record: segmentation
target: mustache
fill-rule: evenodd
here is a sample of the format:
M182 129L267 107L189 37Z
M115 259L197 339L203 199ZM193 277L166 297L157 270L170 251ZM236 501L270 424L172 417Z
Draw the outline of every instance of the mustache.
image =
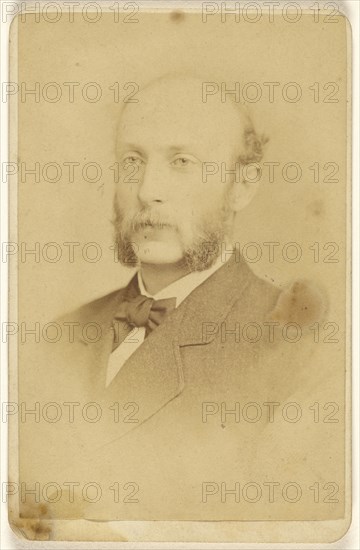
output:
M169 215L156 211L149 209L138 210L135 214L126 215L122 216L121 224L123 229L126 233L129 232L136 232L145 229L149 227L157 229L162 229L168 227L177 229L177 226L174 222L174 218Z

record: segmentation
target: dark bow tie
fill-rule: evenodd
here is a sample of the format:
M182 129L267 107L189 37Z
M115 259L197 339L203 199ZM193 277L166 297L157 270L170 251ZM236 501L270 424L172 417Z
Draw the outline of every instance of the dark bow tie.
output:
M134 297L126 297L124 301L121 303L114 320L114 325L118 322L127 322L130 326L145 327L145 338L153 330L162 323L168 314L176 308L176 297L172 298L156 300L153 299L140 294ZM113 347L113 351L121 344L115 336ZM115 334L116 336L116 329L114 326Z

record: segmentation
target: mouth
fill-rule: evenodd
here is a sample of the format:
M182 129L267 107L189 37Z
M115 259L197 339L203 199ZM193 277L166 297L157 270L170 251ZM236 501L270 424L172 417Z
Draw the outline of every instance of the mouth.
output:
M173 234L176 229L173 225L166 223L144 223L137 228L136 232L140 240L149 241L160 241L167 240Z
M163 223L155 222L157 223L149 222L143 222L145 223L138 224L135 229L137 231L146 230L144 231L155 230L170 229L174 229L174 226L168 223Z

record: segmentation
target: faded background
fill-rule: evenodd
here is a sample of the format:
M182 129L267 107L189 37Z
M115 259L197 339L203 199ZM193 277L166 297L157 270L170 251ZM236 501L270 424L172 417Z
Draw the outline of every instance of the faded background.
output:
M282 287L297 279L306 278L325 288L329 297L328 319L339 325L338 344L317 346L324 355L309 364L309 374L299 388L300 398L304 400L319 373L325 373L320 395L325 402L339 396L340 411L344 411L346 288L347 205L349 201L347 163L349 132L347 121L347 67L348 61L346 21L342 18L332 24L303 15L300 22L292 24L278 17L271 24L267 18L255 24L234 21L232 16L223 24L218 17L209 18L205 25L197 14L137 14L138 24L114 23L114 13L103 14L99 22L90 24L79 15L72 24L65 20L52 24L29 17L13 26L13 41L17 55L12 62L12 79L31 87L40 82L40 93L46 83L58 82L64 96L54 104L28 96L26 102L18 101L18 124L13 119L12 132L18 136L18 148L13 147L12 155L31 169L38 161L41 167L52 161L63 166L63 178L59 183L35 182L32 175L18 185L18 244L25 243L31 250L40 242L40 251L48 242L58 242L64 254L56 264L29 255L26 262L19 262L19 319L31 325L37 320L45 321L124 285L132 273L113 261L111 218L114 187L112 170L108 169L116 160L114 152L115 131L126 82L136 82L140 89L152 79L168 72L195 72L209 81L226 82L230 89L237 80L242 85L256 81L263 90L263 98L250 106L258 130L269 135L270 140L264 160L280 163L272 183L265 169L259 192L250 206L238 215L236 240L243 246L256 241L262 248L263 260L252 264L253 271ZM322 475L322 457L330 454L331 468L323 470L341 476L344 472L343 423L339 423L335 435L320 425L317 447L306 467L318 464L318 473ZM29 368L38 366L27 346L19 345L20 372L30 375L31 384L22 383L26 391L37 393L36 379ZM97 184L83 181L80 170L86 162L96 162L103 167L103 176ZM284 182L280 169L288 162L300 163L303 175L297 183ZM81 95L82 86L92 81L102 86L102 98L96 103L85 102ZM102 247L102 258L96 263L85 262L81 254L82 247L93 240ZM284 261L281 248L292 240L302 248L302 258L296 264ZM280 92L288 82L297 82L302 91L302 98L296 103L285 102ZM335 182L323 181L332 171L323 169L324 163L336 163L339 167ZM68 103L65 82L79 82L73 103ZM64 165L68 162L78 162L73 183L69 183ZM269 102L264 82L279 82L273 102ZM273 262L269 262L264 242L279 242ZM330 82L339 85L335 103L325 103L333 88L323 89ZM66 242L78 242L73 263L69 263ZM327 243L336 243L335 262L323 262L335 248L324 249ZM109 87L119 82L120 102L116 103ZM291 349L280 366L291 364L298 354ZM320 164L320 182L314 182L314 172L309 168L316 163ZM319 261L314 262L314 252L310 247L319 242ZM314 102L314 82L319 84L320 101ZM282 437L284 456L288 456L288 437ZM311 351L311 345L300 342L298 350ZM50 380L51 387L61 394L61 385ZM268 435L262 442L271 446L274 440ZM307 433L301 429L298 437L306 440ZM331 433L328 447L323 433ZM317 521L318 532L326 527ZM271 456L265 447L262 456ZM226 536L234 537L230 527ZM280 460L279 471L285 470ZM39 436L37 428L32 435Z
M18 102L18 158L30 169L39 161L41 168L48 162L58 162L63 170L63 178L55 184L43 180L35 184L33 174L18 184L18 243L26 243L31 250L38 241L41 249L46 243L57 242L62 248L62 256L56 264L30 255L19 266L19 299L21 320L51 319L66 311L124 285L132 272L113 261L111 217L114 187L113 173L108 167L115 163L114 146L116 124L126 92L123 87L126 82L136 82L140 88L158 75L176 71L196 73L210 81L226 82L230 89L237 80L242 88L248 81L260 84L264 96L257 103L249 104L258 130L271 137L264 160L278 162L273 183L268 180L269 169L264 170L259 191L251 205L238 216L236 239L241 246L254 241L262 246L263 258L251 265L255 272L281 286L300 278L308 278L325 287L330 296L331 318L340 324L344 314L345 290L347 144L347 50L346 21L341 16L336 24L318 23L303 14L301 21L291 24L278 17L271 24L266 17L255 24L235 20L230 16L224 24L217 15L202 23L201 14L137 14L138 23L114 22L114 13L102 14L101 20L91 24L78 15L72 23L65 19L53 24L26 15L26 21L13 25L13 40L18 40L18 59L13 61L13 76L18 69L18 81L26 83L30 90L39 81L40 93L48 82L58 82L62 90L61 100L53 103L28 95L25 102ZM87 162L96 162L102 166L103 174L100 182L90 183L83 180L80 170ZM302 258L296 264L285 261L281 254L282 245L294 240L302 247ZM298 162L302 168L302 179L296 183L285 182L280 171L287 162ZM83 245L95 241L102 247L102 258L96 263L85 262L81 253ZM85 101L81 94L84 84L96 81L102 88L102 97L96 104ZM302 90L302 98L296 103L285 102L281 94L284 84L297 81ZM339 164L338 182L324 182L324 177L331 174L331 169L323 170L323 165L328 162ZM334 248L322 249L327 242L336 242L340 249L334 257L339 263L324 263L324 259ZM329 82L338 83L337 103L324 103L333 88L322 89ZM264 82L279 82L273 103L269 102ZM274 263L268 262L268 249L261 243L278 241ZM74 262L70 263L64 242L78 242ZM73 103L69 103L65 82L78 82ZM69 183L65 162L78 162L73 183ZM320 243L320 262L314 262L314 253L309 247L316 242ZM314 172L308 168L317 162L320 166L320 182L314 183ZM120 102L114 102L114 92L108 88L119 82ZM314 92L308 88L319 82L320 101L314 102Z

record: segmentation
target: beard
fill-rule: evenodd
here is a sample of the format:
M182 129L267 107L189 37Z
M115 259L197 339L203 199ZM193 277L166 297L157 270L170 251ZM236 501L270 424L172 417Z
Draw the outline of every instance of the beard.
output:
M133 239L136 233L149 227L157 229L170 228L177 232L183 251L182 264L190 271L202 271L212 267L220 254L222 244L226 242L230 232L233 214L229 206L227 193L222 205L214 211L208 212L206 216L195 222L190 219L187 223L177 223L173 216L162 214L146 205L135 211L129 211L125 213L120 209L116 196L114 202L114 216L113 223L115 235L115 242L117 257L121 264L130 267L139 266L139 260L136 254L136 245Z

